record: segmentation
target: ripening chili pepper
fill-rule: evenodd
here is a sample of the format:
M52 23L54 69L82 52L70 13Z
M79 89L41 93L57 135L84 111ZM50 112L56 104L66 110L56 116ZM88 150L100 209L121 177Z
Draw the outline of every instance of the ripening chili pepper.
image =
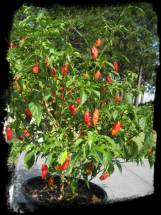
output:
M51 90L50 93L51 96L55 96L53 95L55 94L53 90Z
M111 84L112 82L112 80L110 76L106 76L106 78L105 78L107 83Z
M56 77L57 73L56 69L53 67L50 73L51 76Z
M86 164L86 173L89 174L90 174L94 171L95 167L93 163L91 162L90 162Z
M16 81L15 84L16 90L19 90L17 91L21 90L21 88L20 84Z
M115 98L115 102L120 102L122 99L122 97L118 95L116 95Z
M15 47L13 42L10 42L9 49L13 49Z
M34 74L38 74L39 72L39 66L40 65L36 64L32 67L32 71Z
M62 92L64 91L64 87L59 87L59 91Z
M74 106L73 104L69 106L69 110L74 116L77 112L77 107L76 109L75 104Z
M23 129L23 133L25 137L29 137L30 135L30 134L26 128L24 131Z
M25 139L23 136L17 135L17 138L22 141L26 140Z
M25 114L28 118L32 118L32 113L29 108L26 108L25 110Z
M81 102L81 100L79 96L76 100L77 104L80 104Z
M9 127L6 128L6 133L7 141L11 141L13 136L12 129Z
M112 133L111 131L112 136L115 136L120 130L122 126L123 125L119 122L117 122L113 125L112 129Z
M118 63L116 62L113 63L114 71L117 72L118 70Z
M100 71L96 71L94 75L94 79L96 80L101 79L101 72Z
M20 38L21 41L24 40L28 39L27 38L27 36L22 35Z
M64 64L61 69L62 75L65 76L66 76L66 75L68 72L68 64Z
M91 50L91 55L92 59L94 59L95 60L98 56L98 49L95 47L94 46Z
M86 126L91 127L90 116L90 115L89 111L86 111L83 116L83 121L88 125Z
M109 173L108 172L104 172L99 178L100 180L104 180L108 178L109 177Z
M55 167L57 171L58 170L66 170L68 167L70 163L70 158L68 155L68 157L62 165L58 165Z
M48 166L45 164L43 164L41 169L41 173L42 179L46 179L46 178L48 174Z
M94 126L98 123L99 115L99 110L97 109L95 109L92 115L92 121Z
M100 47L103 43L103 41L99 38L98 38L95 43L96 48L97 47Z
M64 102L65 100L65 98L63 94L59 94L59 96Z

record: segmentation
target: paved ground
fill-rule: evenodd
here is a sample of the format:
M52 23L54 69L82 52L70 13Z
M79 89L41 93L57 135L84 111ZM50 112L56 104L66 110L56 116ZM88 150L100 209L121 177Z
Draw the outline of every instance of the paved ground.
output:
M137 164L131 162L123 163L122 173L120 173L116 166L115 171L111 177L104 181L100 181L99 178L99 174L95 179L94 177L93 182L97 184L103 188L107 193L110 204L111 203L139 197L151 194L154 192L153 181L154 169L149 167L148 161L144 159L144 162L142 166L141 165L137 166ZM43 162L41 159L38 159L37 163L29 170L26 169L24 165L23 158L23 153L22 156L21 155L17 164L16 171L15 175L13 179L13 182L10 188L10 197L9 199L11 207L12 208L16 211L17 211L19 207L17 203L19 203L23 205L25 201L24 197L21 192L21 184L28 178L42 174L40 169Z

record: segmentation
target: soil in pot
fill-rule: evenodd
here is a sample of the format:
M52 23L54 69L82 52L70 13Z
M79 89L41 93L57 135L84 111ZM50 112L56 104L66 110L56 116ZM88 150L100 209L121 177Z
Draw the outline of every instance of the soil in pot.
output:
M65 183L64 186L64 194L62 200L61 197L61 188L60 177L56 176L52 179L54 179L54 183L52 186L48 184L48 180L42 180L41 177L37 177L30 179L23 184L23 192L27 198L27 199L31 201L35 204L47 206L49 205L50 207L55 204L59 204L63 205L78 204L82 205L83 204L102 204L106 202L107 200L107 195L105 191L97 185L90 182L90 188L88 189L85 183L85 181L81 180L79 180L78 185L78 195L74 196L71 192L70 186Z

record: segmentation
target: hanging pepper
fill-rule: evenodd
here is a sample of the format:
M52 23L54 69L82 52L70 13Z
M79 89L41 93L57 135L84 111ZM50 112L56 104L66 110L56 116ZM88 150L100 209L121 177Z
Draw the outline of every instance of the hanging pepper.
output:
M113 63L114 71L117 72L118 70L118 63L116 62Z
M68 157L62 165L58 165L54 168L57 170L62 170L62 171L67 169L70 163L70 158L68 155Z
M43 164L41 169L41 173L42 179L46 179L48 172L48 166L45 164Z
M29 108L26 108L25 111L26 116L31 119L32 117L32 113Z
M30 134L26 128L24 131L23 129L23 133L25 137L29 137L30 135Z
M7 141L11 141L13 136L12 129L9 127L6 128L6 133Z
M123 125L119 122L117 122L113 125L112 129L112 133L111 131L112 136L115 136L120 130L122 126Z
M90 116L90 115L89 111L86 111L83 116L83 121L88 125L86 126L91 127Z
M112 80L110 76L106 76L106 78L105 78L107 83L111 84L112 82Z
M96 48L97 47L100 47L103 43L103 41L99 38L98 38L95 43Z
M37 64L35 64L32 69L32 71L34 74L38 74L39 72L39 65Z
M13 42L10 42L9 49L13 49L15 47Z
M115 102L120 102L122 99L122 97L118 95L116 95L115 98Z
M54 96L55 92L54 94L54 90L50 90L50 95L53 96Z
M100 180L104 180L108 178L109 177L109 173L108 172L104 172L99 178Z
M89 174L90 174L94 171L95 167L93 163L91 162L90 162L86 164L86 173Z
M61 69L62 75L65 76L66 76L66 75L68 72L68 64L64 64Z
M16 80L15 85L16 90L19 90L17 91L21 90L21 86L20 85Z
M94 79L96 80L101 79L101 72L100 71L96 71L94 75Z
M17 138L22 141L26 140L25 139L23 136L17 135Z
M99 115L99 110L97 109L95 109L92 116L92 121L94 126L98 123Z
M77 104L79 105L81 102L81 100L79 96L76 100Z
M98 49L95 47L94 46L91 50L91 55L92 59L94 59L95 60L98 56Z
M70 105L69 108L69 110L74 116L77 112L77 107L76 109L75 105Z
M57 72L55 68L53 67L50 73L51 76L56 77Z

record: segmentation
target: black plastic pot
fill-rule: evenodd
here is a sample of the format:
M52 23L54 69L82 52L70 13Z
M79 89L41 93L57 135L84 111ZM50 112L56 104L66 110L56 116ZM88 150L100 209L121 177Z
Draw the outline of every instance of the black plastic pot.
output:
M27 191L27 187L32 186L30 185L42 183L42 180L40 176L32 178L31 178L25 181L22 185L22 192L25 197L26 201L27 204L32 205L35 209L38 208L51 208L51 209L55 207L69 207L74 205L75 206L80 206L80 202L76 201L70 202L63 202L50 204L50 205L42 201L35 200ZM90 183L90 192L96 196L100 199L101 199L101 202L99 203L95 203L100 205L102 204L106 204L108 198L106 192L99 186L91 182ZM79 186L85 185L85 181L80 179L78 183L78 187ZM54 179L60 179L60 177L59 176L55 176ZM88 201L86 204L87 205L89 205ZM44 182L45 184L45 181Z

